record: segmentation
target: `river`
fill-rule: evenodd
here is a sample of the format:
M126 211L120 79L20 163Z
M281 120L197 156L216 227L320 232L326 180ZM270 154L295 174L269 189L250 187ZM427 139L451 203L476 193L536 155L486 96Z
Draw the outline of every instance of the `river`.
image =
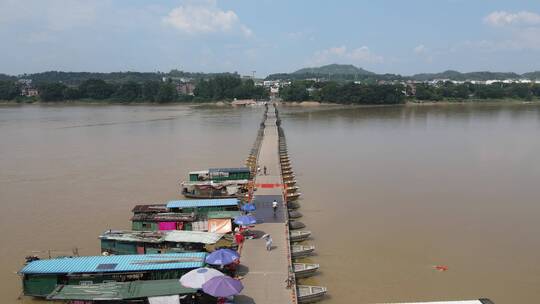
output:
M397 301L458 299L488 297L498 303L532 303L540 300L540 237L540 105L452 105L435 106L351 108L335 107L284 107L281 112L291 160L303 196L301 221L313 232L317 255L309 260L321 264L321 274L304 282L328 286L330 297L325 303L371 303ZM21 288L16 273L26 256L36 251L69 255L75 247L83 255L99 254L98 236L103 230L129 228L130 208L135 204L162 202L179 197L177 184L191 170L216 166L241 166L252 145L262 113L261 108L195 107L183 106L41 106L0 107L0 188L2 245L0 249L0 291L4 303L31 303L30 299L16 300ZM448 266L448 271L435 270L436 265Z

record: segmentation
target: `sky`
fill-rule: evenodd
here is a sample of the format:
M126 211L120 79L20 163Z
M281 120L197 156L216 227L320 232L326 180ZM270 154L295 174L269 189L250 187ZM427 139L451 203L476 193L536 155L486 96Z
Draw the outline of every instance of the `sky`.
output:
M174 69L195 72L233 72L260 77L279 72L291 72L300 68L334 63L351 64L379 73L398 73L404 75L427 72L438 72L450 69L464 72L485 70L521 73L540 69L540 1L500 0L379 0L375 1L353 0L334 1L302 0L159 0L0 0L0 72L14 75L52 70L104 72L119 71L167 71Z

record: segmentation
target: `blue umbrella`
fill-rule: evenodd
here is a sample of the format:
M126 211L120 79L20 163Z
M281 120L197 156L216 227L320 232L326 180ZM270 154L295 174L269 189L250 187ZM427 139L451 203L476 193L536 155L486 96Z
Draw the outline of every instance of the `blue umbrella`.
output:
M230 264L234 262L240 258L239 254L235 251L230 249L219 249L209 254L205 259L206 263L213 265L226 265Z
M257 222L255 217L254 217L250 215L243 215L235 218L234 221L236 224L244 226L255 224Z
M209 295L216 297L229 297L238 294L243 290L244 286L240 281L227 276L218 276L209 280L202 285L203 292Z
M256 209L256 208L255 204L251 203L248 203L242 206L241 207L242 210L245 211L249 212L257 210Z

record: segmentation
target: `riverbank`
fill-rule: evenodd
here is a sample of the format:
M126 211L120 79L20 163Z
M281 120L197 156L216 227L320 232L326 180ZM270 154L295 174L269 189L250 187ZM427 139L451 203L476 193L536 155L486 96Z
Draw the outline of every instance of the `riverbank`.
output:
M514 104L540 104L540 99L529 100L513 99L468 99L464 100L425 101L413 100L408 100L401 104L393 104L383 105L374 103L372 104L351 104L311 101L294 102L284 101L280 102L280 105L294 107L327 107L344 106L367 107L394 106L398 105L413 106L431 106L440 105L438 106L477 104L489 105ZM233 106L231 101L227 100L215 101L209 101L185 102L177 101L165 103L161 103L149 101L123 101L112 99L99 100L93 99L81 99L79 100L72 100L53 102L45 102L37 100L26 101L16 100L0 100L0 106L21 105L72 105L76 106L83 105L150 105L154 106L169 105L210 106Z

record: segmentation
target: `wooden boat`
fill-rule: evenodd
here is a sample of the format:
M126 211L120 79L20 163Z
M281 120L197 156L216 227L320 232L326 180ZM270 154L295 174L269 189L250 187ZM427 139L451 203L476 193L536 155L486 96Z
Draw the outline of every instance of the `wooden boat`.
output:
M325 287L319 286L301 285L297 285L297 297L298 303L310 303L314 302L319 301L325 296L327 292L327 288Z
M287 202L287 205L288 209L292 210L300 208L300 204L298 202L290 201L292 202Z
M293 171L289 169L284 169L286 170L282 170L282 174L285 175L291 175L295 173Z
M293 242L298 242L306 240L311 236L311 231L300 230L298 231L290 231L290 241Z
M297 221L289 221L289 225L290 229L294 230L299 229L305 228L306 227L304 223Z
M282 177L284 181L289 181L294 180L294 176L295 178L294 174L290 174L292 175L283 175L283 177Z
M303 216L300 212L295 210L291 210L290 212L289 210L289 218L295 219L300 218Z
M288 193L287 196L286 195L288 201L292 201L296 200L300 197L301 193L297 192L298 193Z
M291 251L292 258L300 258L309 256L314 252L315 248L315 246L311 245L292 245L291 248L292 253Z
M293 270L296 278L303 278L311 276L315 274L320 267L320 265L318 264L297 263L293 263Z
M286 189L287 192L290 193L296 192L299 188L298 186L287 186Z
M289 181L285 181L285 184L288 186L286 187L290 187L296 184L296 180L287 180Z

